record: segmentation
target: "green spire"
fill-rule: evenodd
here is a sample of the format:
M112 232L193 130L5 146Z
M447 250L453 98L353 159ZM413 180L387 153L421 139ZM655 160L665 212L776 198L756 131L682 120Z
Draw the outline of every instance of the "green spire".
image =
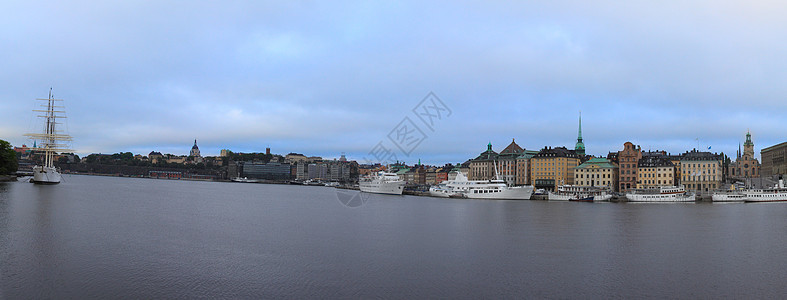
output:
M488 151L492 151L492 147L491 140L488 144Z
M580 110L579 117L579 125L577 142L575 146L575 150L577 154L581 155L585 155L585 146L583 142L582 136L581 121L581 112Z
M751 140L751 135L749 131L747 129L746 140L744 144L745 145L753 145L752 141Z

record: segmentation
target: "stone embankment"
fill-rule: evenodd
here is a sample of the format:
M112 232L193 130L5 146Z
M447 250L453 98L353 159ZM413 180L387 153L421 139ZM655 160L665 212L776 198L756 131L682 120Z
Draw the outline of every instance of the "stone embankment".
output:
M15 175L0 175L0 182L8 182L17 181L17 176Z

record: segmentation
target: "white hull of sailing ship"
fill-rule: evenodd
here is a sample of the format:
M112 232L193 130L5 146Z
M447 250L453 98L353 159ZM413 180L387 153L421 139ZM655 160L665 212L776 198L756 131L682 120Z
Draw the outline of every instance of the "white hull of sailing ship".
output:
M57 151L64 152L73 152L73 150L67 149L63 141L71 141L71 137L60 132L56 127L57 119L65 118L65 112L62 105L54 105L59 101L64 101L61 99L54 99L50 88L49 98L43 99L35 99L37 100L46 101L47 105L41 105L47 110L33 110L37 112L45 113L38 116L45 119L45 127L43 133L37 133L25 134L27 136L40 141L37 147L30 149L36 151L43 151L43 164L34 166L34 172L32 182L40 184L56 184L61 182L61 175L54 165L54 155Z
M686 194L684 187L662 187L655 189L642 189L634 190L631 192L625 194L629 202L696 202L695 198L693 194Z
M32 182L42 184L55 184L61 182L61 174L54 167L38 166L38 165L33 167L33 175Z
M391 173L379 172L379 173L362 178L359 182L359 187L362 192L385 194L401 195L405 184L403 180L399 179L398 175Z

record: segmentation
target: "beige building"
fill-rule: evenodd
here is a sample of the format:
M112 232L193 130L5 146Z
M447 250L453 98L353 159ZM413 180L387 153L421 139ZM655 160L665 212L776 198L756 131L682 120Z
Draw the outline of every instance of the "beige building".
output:
M638 160L637 181L637 188L655 188L665 186L676 186L675 177L675 166L667 155L662 152L644 152L642 158Z
M496 161L497 163L497 171L499 172L501 179L505 181L509 185L515 185L518 171L517 164L517 159L525 150L515 143L515 140L512 139L512 142L503 150L499 154Z
M516 185L532 185L530 171L531 173L530 162L531 158L536 155L539 151L524 150L522 154L516 158L517 169L516 180Z
M779 144L761 150L761 156L762 162L760 175L764 176L783 175L787 174L787 141Z
M545 148L540 151L530 159L530 173L531 179L535 188L541 188L555 191L558 185L574 185L574 168L580 164L580 159L574 150L569 150L564 147L557 147L555 148Z
M494 161L500 156L496 152L492 150L492 146L490 142L486 151L482 152L479 156L472 160L471 160L469 165L470 169L469 180L488 180L495 179L495 168Z
M722 163L722 156L708 152L703 152L695 150L682 154L681 163L681 184L688 190L707 192L720 188L723 176Z
M615 191L618 185L618 167L606 158L594 158L574 168L574 184L580 186L590 186L604 188L610 190Z

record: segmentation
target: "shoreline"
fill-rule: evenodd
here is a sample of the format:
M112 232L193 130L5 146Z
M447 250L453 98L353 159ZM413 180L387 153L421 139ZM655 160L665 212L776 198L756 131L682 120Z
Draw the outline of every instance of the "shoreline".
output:
M18 177L15 175L0 175L0 182L13 182L18 181Z

